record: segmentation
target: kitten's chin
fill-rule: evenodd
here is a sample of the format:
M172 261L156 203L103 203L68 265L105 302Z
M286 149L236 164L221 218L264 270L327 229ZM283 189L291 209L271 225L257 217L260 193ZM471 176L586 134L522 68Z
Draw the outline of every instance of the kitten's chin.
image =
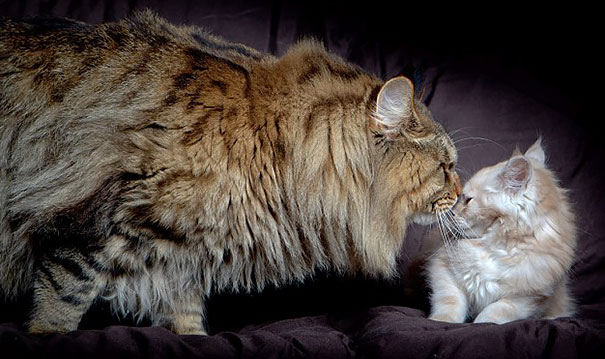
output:
M427 213L417 213L413 215L411 219L413 223L416 223L422 225L429 225L435 223L437 220L437 216L433 214Z

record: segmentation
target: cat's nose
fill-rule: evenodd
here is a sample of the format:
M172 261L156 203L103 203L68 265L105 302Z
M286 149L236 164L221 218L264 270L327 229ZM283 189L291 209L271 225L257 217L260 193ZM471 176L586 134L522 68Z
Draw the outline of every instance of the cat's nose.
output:
M454 191L457 197L461 197L460 196L462 193L462 187L460 179L457 173L454 173L453 176L453 183Z

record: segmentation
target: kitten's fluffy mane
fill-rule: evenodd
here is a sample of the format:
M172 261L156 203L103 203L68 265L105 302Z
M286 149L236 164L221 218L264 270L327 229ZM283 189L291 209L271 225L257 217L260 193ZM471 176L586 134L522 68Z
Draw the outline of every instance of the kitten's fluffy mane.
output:
M493 199L492 206L500 214L499 218L503 223L494 227L498 236L510 240L516 237L520 240L527 236L532 236L540 243L545 244L555 242L564 242L574 243L575 234L574 217L570 208L567 191L559 186L559 182L552 171L546 167L546 156L539 138L527 151L524 155L518 154L513 156L507 161L494 166L494 171L486 176L497 176L487 180L492 182L486 189L494 192L489 194Z
M431 298L433 305L431 319L458 322L464 321L468 314L475 316L475 322L503 322L531 317L542 317L551 318L573 314L573 302L567 288L567 276L573 261L576 244L576 231L574 217L569 204L567 191L560 186L553 172L547 168L545 153L539 138L523 155L517 149L510 159L479 171L465 184L461 200L454 209L455 220L445 222L454 229L445 228L444 232L453 234L429 261L429 275L433 293Z

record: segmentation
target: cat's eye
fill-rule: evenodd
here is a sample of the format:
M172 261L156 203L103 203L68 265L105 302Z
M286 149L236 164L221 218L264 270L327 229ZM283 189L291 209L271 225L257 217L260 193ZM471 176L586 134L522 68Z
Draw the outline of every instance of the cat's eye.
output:
M466 197L464 203L466 205L468 205L471 201L473 198L474 197Z
M442 162L440 165L444 170L452 171L454 169L455 165L456 164L452 163L447 164Z

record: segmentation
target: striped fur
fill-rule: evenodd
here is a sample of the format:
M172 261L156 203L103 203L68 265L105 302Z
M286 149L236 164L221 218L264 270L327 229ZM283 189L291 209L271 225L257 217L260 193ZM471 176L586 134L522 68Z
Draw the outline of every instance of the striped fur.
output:
M150 319L179 333L203 333L203 302L212 290L261 290L268 282L277 285L300 280L320 269L391 276L408 221L426 219L438 204L451 205L460 182L452 167L457 158L452 142L423 105L414 102L412 85L403 77L393 81L411 112L380 111L380 93L391 86L332 54L313 41L303 41L279 59L215 37L198 28L172 25L146 11L123 21L94 26L69 20L55 19L0 22L0 286L7 298L15 298L33 289L34 303L28 329L32 332L63 332L76 329L81 317L96 298L108 299L117 313ZM375 113L390 113L389 128L373 119Z

